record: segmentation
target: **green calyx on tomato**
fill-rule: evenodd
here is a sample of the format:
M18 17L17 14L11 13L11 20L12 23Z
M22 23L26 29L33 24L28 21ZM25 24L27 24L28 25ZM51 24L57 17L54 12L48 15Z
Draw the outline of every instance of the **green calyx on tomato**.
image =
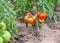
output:
M11 36L11 35L8 31L4 31L2 35L3 41L6 42L10 40Z

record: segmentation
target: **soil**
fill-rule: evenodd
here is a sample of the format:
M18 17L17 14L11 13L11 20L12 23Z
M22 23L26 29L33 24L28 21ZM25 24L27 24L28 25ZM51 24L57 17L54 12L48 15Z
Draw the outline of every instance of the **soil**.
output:
M58 16L58 23L56 24L55 25L54 21L49 19L48 23L44 23L42 24L42 28L39 29L39 35L41 35L36 37L35 34L35 30L34 32L35 28L32 28L30 23L27 28L25 24L26 23L21 22L17 20L16 19L16 23L17 25L19 30L17 35L12 41L12 39L7 43L60 43L60 12L56 12Z

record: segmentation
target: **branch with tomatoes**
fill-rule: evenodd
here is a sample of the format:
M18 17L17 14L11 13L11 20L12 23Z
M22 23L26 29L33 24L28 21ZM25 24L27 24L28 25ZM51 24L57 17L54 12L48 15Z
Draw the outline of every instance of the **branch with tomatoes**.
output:
M32 15L31 12L29 12L25 15L24 20L25 23L32 24L35 22L36 31L36 35L40 34L38 33L39 29L39 28L38 24L39 26L38 19L39 21L39 22L43 23L45 21L46 17L47 17L46 12L37 12L36 5L36 0L34 0L35 4L34 2L33 10L35 15Z
M59 2L55 0L49 0L51 1L47 0L37 0L36 2L36 6L37 12L45 12L47 17L45 20L40 20L42 19L38 20L41 22L46 21L47 23L47 18L52 19L53 19L56 24L57 22L57 16L54 10L57 4L54 4ZM29 0L16 0L14 1L15 9L16 13L18 13L18 17L16 17L20 20L23 20L25 15L29 12L31 12L33 16L34 14L33 8L34 4L34 0L29 1L31 0L27 1Z
M31 23L32 27L36 27L36 29L38 32L40 27L41 29L41 24L45 22L48 22L48 19L53 19L56 24L57 22L57 16L54 10L56 6L57 6L60 1L58 0L14 0L15 10L17 14L18 14L17 19L24 21L26 24L27 27L29 23L30 25ZM37 33L37 32L36 31L36 33Z
M45 22L48 22L48 19L53 19L56 24L57 22L57 16L54 10L57 5L60 5L58 4L60 1L58 0L14 0L15 10L18 15L17 18L20 20L24 21L26 24L27 27L29 23L30 25L31 23L32 27L36 27L35 26L38 28L42 26L40 25Z
M12 38L15 37L18 31L18 29L15 22L16 12L14 10L14 6L10 1L4 0L0 0L0 43L7 42Z
M9 41L11 37L16 36L16 34L17 34L18 30L17 26L16 26L15 20L17 15L17 16L18 19L24 21L26 23L26 26L28 26L28 24L31 24L32 25L32 27L36 27L36 32L38 35L39 27L41 27L41 24L47 21L47 18L49 18L49 19L53 19L55 23L57 23L57 16L56 13L55 13L54 8L58 5L60 5L60 0L13 0L13 2L12 2L12 0L0 0L0 43L6 42ZM16 15L16 14L18 14ZM12 2L12 3L11 2ZM12 3L13 3L13 4ZM19 16L19 17L18 17ZM8 35L8 36L7 36Z

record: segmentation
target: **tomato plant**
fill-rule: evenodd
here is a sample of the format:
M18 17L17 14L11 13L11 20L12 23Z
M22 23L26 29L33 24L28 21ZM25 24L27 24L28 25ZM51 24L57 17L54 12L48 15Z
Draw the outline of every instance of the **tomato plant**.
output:
M28 23L31 23L33 25L34 24L36 26L36 29L41 23L38 23L44 21L44 22L47 21L47 18L49 18L49 19L53 19L55 23L57 23L57 16L54 10L56 6L60 3L60 0L14 0L14 3L13 3L15 7L14 7L14 9L18 15L17 15L17 19L22 20L22 21L24 20L25 21L25 24L28 21ZM31 12L32 13L32 15L36 16L37 15L37 12L45 12L45 13L42 13L38 15L38 17L29 17L24 15L30 15L30 13L26 14L27 12ZM12 27L12 24L15 25L16 24L10 23L10 25L9 26ZM12 14L16 14L13 11ZM10 20L10 18L8 18L8 21ZM15 20L11 20L11 22ZM12 0L9 1L12 1ZM31 19L34 18L34 19ZM12 33L11 31L10 32ZM35 18L37 18L35 19ZM39 19L41 19L39 20ZM29 20L29 21L28 20ZM34 20L35 20L35 21ZM34 22L33 22L34 21ZM13 29L12 30L13 30ZM15 30L14 30L15 31Z
M0 0L0 26L2 26L2 30L6 30L5 29L9 31L11 33L12 37L15 36L18 31L17 27L15 23L16 13L14 10L14 6L10 1L4 0Z
M32 24L33 25L34 24L34 26L36 26L36 30L42 24L40 22L42 22L42 23L45 22L47 20L47 18L53 19L55 21L55 23L57 23L57 16L54 10L57 5L60 5L60 0L0 0L0 34L1 32L4 32L4 34L2 35L2 37L0 37L0 43L3 43L3 40L5 41L9 41L10 38L11 38L11 35L13 37L13 36L16 36L17 32L18 32L18 29L15 22L15 20L17 16L17 19L24 20L25 23ZM36 17L36 14L38 17ZM2 39L3 36L3 39ZM11 2L13 2L11 3ZM14 3L12 4L12 3ZM38 12L38 13L37 13ZM18 17L19 16L19 17ZM7 36L8 35L8 36Z
M48 17L49 19L53 19L56 24L58 19L57 19L57 15L56 15L55 11L54 11L55 7L60 3L60 0L14 0L14 6L15 6L14 9L18 15L17 15L17 19L22 20L22 21L24 20L25 23L26 23L26 25L30 23L32 24L32 26L35 26L37 30L38 27L41 26L41 23L40 22L46 22L46 21L49 21L47 20ZM30 12L32 13L32 15L34 15L34 17L28 17L30 15ZM43 12L43 13L38 14L38 17L35 16L37 15L37 12ZM28 14L27 12L29 12ZM46 12L44 13L44 12ZM35 21L33 22L33 21ZM10 25L12 24L12 23ZM12 1L12 0L11 0ZM27 13L27 14L26 14ZM12 27L12 26L11 27Z
M45 12L45 13L47 16L47 18L53 19L55 22L56 24L57 22L57 17L55 12L54 9L57 4L54 4L60 2L59 0L42 0L44 1L40 0L37 0L36 3L37 9L37 13L38 11L41 12ZM20 20L24 20L23 19L26 13L30 11L31 12L34 14L33 8L34 4L34 0L29 1L31 0L14 0L15 9L18 14L20 15L19 18ZM17 6L18 9L16 9ZM46 18L46 16L44 17ZM54 18L54 16L55 16L55 17ZM40 16L40 18L41 18L41 17Z

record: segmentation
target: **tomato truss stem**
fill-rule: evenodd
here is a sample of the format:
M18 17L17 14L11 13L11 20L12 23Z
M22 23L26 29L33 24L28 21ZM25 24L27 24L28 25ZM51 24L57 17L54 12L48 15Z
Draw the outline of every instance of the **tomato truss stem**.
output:
M36 2L38 0L34 0L34 4L33 8L34 14L36 17L36 23L35 25L36 29L36 36L39 36L39 28L38 24L37 13Z

